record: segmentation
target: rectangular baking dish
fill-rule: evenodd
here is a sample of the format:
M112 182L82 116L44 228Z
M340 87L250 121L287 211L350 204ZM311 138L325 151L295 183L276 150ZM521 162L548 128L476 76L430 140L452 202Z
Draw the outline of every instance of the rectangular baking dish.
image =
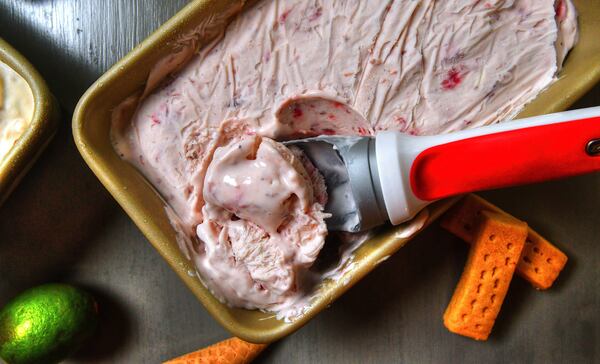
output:
M200 25L205 30L204 34L214 35L223 30L227 23L227 16L236 13L232 9L250 5L238 0L198 0L189 4L101 77L84 95L77 106L73 121L73 131L76 144L86 162L113 196L130 216L147 238L214 317L218 321L235 336L251 342L264 343L279 339L297 330L336 299L384 260L411 239L402 235L397 228L385 228L356 251L354 260L355 264L341 280L324 282L319 290L319 294L308 311L292 323L287 323L274 319L272 314L231 308L215 299L196 277L188 273L195 269L179 250L175 233L166 215L164 202L159 195L137 170L119 157L112 148L109 136L111 113L121 102L131 95L142 92L153 66L177 50L178 43L184 34L189 34ZM600 17L600 0L575 0L580 16L580 42L569 57L558 81L542 94L521 113L521 117L564 110L593 86L600 78ZM440 216L454 201L448 200L429 206L429 215L423 228ZM196 39L198 47L209 41L208 37Z
M54 97L50 92L44 80L30 63L17 51L0 37L0 62L6 64L24 78L32 91L34 100L34 113L29 127L17 141L14 146L0 163L0 204L2 204L50 141L56 132L59 120L59 109Z

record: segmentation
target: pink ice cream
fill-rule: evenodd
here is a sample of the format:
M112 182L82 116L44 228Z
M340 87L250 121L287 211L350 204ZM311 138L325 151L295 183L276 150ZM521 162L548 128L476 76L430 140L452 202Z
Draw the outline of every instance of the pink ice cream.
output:
M327 231L324 221L323 206L326 202L324 192L324 181L316 175L311 179L300 158L284 146L269 139L250 135L216 150L205 177L203 194L205 201L202 211L205 220L197 226L197 235L203 242L214 242L206 245L204 262L209 268L221 273L215 282L229 303L237 306L253 308L255 302L267 302L273 309L301 293L296 286L296 271L310 267L322 248ZM314 186L320 195L316 196Z
M174 211L173 222L187 238L182 247L197 266L201 279L218 298L234 306L282 312L298 304L308 293L302 288L302 278L318 256L327 234L322 213L327 194L317 170L296 151L290 151L273 140L324 134L371 135L381 130L397 130L415 135L437 134L488 124L512 118L529 102L554 81L565 57L577 40L576 12L570 0L324 1L262 0L234 18L222 38L201 50L171 81L141 101L132 120L112 131L116 150L139 169L162 194Z

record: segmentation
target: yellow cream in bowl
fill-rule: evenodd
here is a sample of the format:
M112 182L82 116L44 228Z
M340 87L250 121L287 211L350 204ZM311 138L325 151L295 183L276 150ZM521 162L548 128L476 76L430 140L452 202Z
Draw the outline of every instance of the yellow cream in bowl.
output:
M32 92L29 86L25 80L11 68L5 64L0 62L0 160L4 159L16 142L25 131L31 122L34 110L34 101Z

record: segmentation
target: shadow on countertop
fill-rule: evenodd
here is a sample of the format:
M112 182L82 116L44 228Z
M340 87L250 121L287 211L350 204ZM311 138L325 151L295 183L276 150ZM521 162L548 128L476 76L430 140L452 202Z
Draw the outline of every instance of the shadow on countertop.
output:
M114 354L126 346L133 329L136 325L133 321L135 316L132 312L128 312L127 305L119 300L118 296L112 294L99 288L85 285L79 286L92 294L98 303L99 311L99 315L98 326L94 334L71 359L84 363L111 359Z
M0 209L0 273L0 305L21 291L35 285L52 281L59 280L70 266L81 258L95 233L106 224L110 212L116 205L85 164L77 152L69 130L63 126L47 149Z

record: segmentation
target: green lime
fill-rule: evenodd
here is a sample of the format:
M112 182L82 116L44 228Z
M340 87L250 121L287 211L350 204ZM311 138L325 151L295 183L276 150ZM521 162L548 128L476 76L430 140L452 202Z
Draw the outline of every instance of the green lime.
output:
M97 306L95 300L88 293L72 286L64 284L48 284L33 288L21 294L8 303L0 312L0 357L10 364L57 363L78 349L81 343L91 336L97 324Z

